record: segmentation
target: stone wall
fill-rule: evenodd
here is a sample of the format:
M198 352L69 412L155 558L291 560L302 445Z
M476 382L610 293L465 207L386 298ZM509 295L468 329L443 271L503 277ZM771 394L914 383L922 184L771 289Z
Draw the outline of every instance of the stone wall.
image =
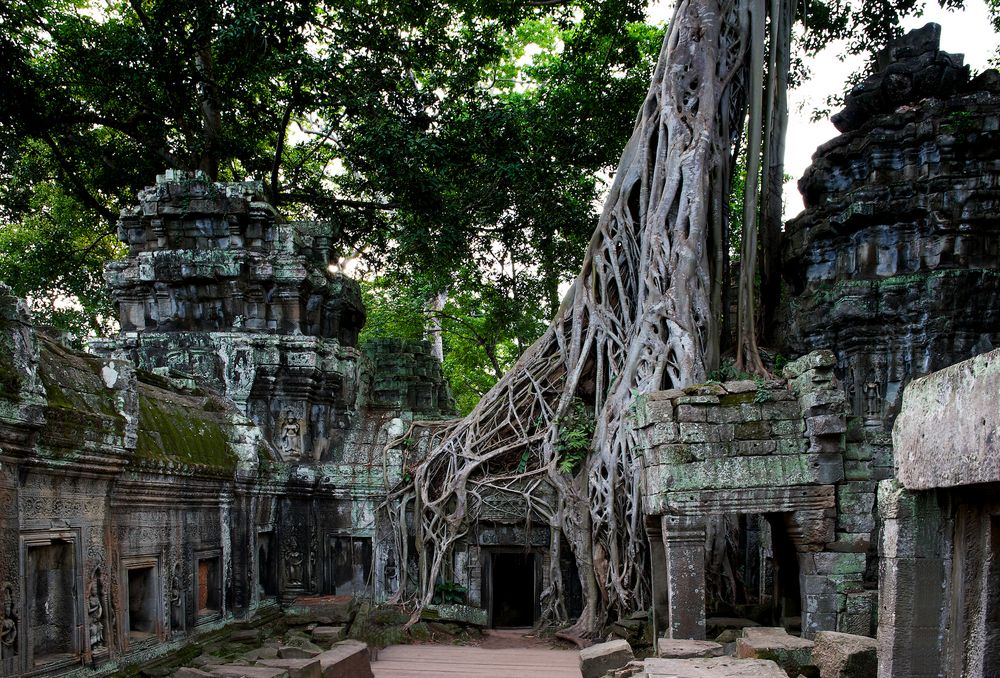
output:
M938 50L939 27L931 24L903 39L882 55L879 70L848 95L845 110L833 119L843 133L819 148L799 184L806 210L786 225L786 249L783 270L791 294L786 310L788 350L795 355L818 349L833 349L853 414L884 423L887 432L899 408L902 389L910 380L1000 345L1000 199L996 190L1000 177L1000 75L990 70L971 81L960 56Z
M3 375L0 410L0 675L81 672L86 664L107 674L129 661L161 652L191 633L248 616L269 603L257 582L259 535L272 530L277 485L269 471L278 458L257 427L227 399L188 380L173 380L138 370L124 357L99 358L67 349L52 338L36 332L21 304L0 288L0 371Z
M409 421L450 415L453 405L439 366L425 342L375 341L366 354L355 345L365 317L357 283L329 270L332 234L324 224L286 223L260 198L258 183L215 184L198 175L171 171L141 193L139 207L123 211L118 235L130 246L126 260L108 265L107 277L119 306L122 331L117 338L92 341L90 355L78 353L35 331L22 305L6 293L0 294L0 598L2 637L0 675L17 675L39 663L46 673L72 673L89 664L104 674L170 649L196 634L309 594L370 594L383 599L399 582L392 542L376 526L375 509L403 472L400 451L382 455L386 442L404 432Z
M786 381L711 383L647 395L636 409L634 425L643 463L643 507L650 535L653 562L653 597L660 602L659 626L674 638L705 637L705 558L707 521L714 515L761 515L794 546L803 634L811 637L823 629L865 634L871 633L873 596L869 586L875 562L869 557L874 530L875 483L870 474L870 460L863 464L865 472L849 464L872 449L856 417L849 416L845 395L832 376L836 357L829 351L809 354L785 367Z
M904 393L902 409L893 431L898 467L896 478L880 483L878 505L881 519L879 631L880 675L892 678L906 676L992 676L1000 673L1000 474L997 467L1000 417L997 377L1000 370L1000 349L971 359L912 382Z

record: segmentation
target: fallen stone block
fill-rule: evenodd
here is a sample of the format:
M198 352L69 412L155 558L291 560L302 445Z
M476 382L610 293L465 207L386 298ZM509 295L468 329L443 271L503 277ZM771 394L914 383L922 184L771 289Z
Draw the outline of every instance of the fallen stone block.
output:
M355 640L345 640L335 643L330 649L316 657L320 662L323 678L373 678L369 649L365 643Z
M749 627L758 627L760 624L750 619L734 617L710 617L706 619L706 636L713 637L727 630L733 630L742 631L742 629Z
M679 659L648 659L643 662L643 672L638 674L636 678L788 678L785 672L774 662L769 660L739 659L728 657L715 657L713 658Z
M744 628L743 636L736 641L736 658L773 660L792 677L800 674L803 668L812 664L811 656L814 645L813 641L788 634L784 628L776 627Z
M256 665L282 669L288 672L289 678L321 678L322 673L320 663L318 659L313 658L309 659L267 659L258 661Z
M332 625L344 624L350 621L350 616L351 596L324 596L322 597L306 597L297 599L285 609L285 618L289 625L305 625L309 624Z
M458 604L450 604L446 605L427 605L421 613L421 619L433 621L454 622L482 627L488 626L488 611L482 608Z
M222 665L227 663L225 659L209 654L202 654L189 661L192 667L201 668L210 668L216 666Z
M223 665L224 666L213 667L211 675L223 678L289 678L288 672L282 669L269 667L253 666Z
M816 634L815 645L812 654L812 662L819 668L821 678L864 678L877 675L878 660L877 655L877 640L869 637L830 631L822 631Z
M310 643L311 647L293 646L282 646L277 649L277 657L284 659L306 659L315 657L322 653L322 649Z
M619 639L591 646L580 651L580 665L582 678L599 678L609 671L622 668L634 660L632 649L627 641Z
M657 656L661 658L671 658L678 659L697 658L718 657L724 655L724 647L717 642L698 640L661 638L657 641Z
M173 678L211 678L212 674L196 668L184 667L178 669L172 674Z
M317 645L329 647L333 643L343 638L344 632L344 627L340 626L318 626L311 631L311 636L313 640Z
M273 659L278 657L278 647L266 646L265 647L257 648L246 652L241 655L241 658L252 662L263 659Z
M255 644L260 641L260 633L259 629L238 629L231 632L229 640L233 643L248 643Z

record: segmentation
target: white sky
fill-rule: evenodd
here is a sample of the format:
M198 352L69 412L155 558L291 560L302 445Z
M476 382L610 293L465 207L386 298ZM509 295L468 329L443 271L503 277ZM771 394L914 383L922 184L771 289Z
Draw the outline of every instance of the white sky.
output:
M864 57L856 57L839 60L845 45L834 43L815 57L805 60L811 74L809 81L789 93L789 125L786 144L785 172L795 178L785 185L785 218L789 218L801 211L803 205L795 183L810 163L812 155L817 147L837 135L837 131L828 119L816 122L810 120L812 111L823 105L828 95L844 92L847 75L864 67ZM984 0L966 0L964 9L959 11L946 11L940 8L935 0L929 0L922 16L906 18L903 23L904 31L920 27L932 21L942 25L941 48L945 51L964 54L966 63L971 65L973 72L984 70L996 52L998 39L993 30ZM651 21L669 21L673 2L661 1L651 4L648 15Z

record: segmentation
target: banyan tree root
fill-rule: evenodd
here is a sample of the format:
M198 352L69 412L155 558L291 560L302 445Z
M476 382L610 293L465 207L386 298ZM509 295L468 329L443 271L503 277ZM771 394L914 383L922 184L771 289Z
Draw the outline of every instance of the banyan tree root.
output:
M431 602L436 582L449 576L454 545L468 534L484 501L507 496L522 507L522 519L543 521L550 529L547 585L542 595L543 624L565 624L567 616L560 560L564 539L578 566L584 598L584 612L565 634L584 638L598 632L608 618L648 607L650 598L639 484L640 462L629 420L637 397L652 391L700 382L718 364L720 284L734 143L743 124L751 12L763 10L763 2L680 1L666 36L648 94L628 143L580 273L550 326L465 419L444 423L416 422L406 436L427 452L407 483L390 494L383 509L397 533L396 545L405 555L409 513L418 553L418 608ZM574 474L559 469L564 451L559 435L577 401L583 401L595 420L592 450Z

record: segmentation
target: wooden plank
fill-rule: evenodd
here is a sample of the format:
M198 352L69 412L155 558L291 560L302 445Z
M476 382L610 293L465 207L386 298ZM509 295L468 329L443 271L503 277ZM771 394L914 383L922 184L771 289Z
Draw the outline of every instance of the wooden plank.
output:
M488 649L472 647L437 645L389 646L379 651L378 659L371 664L375 678L396 678L438 675L450 678L466 677L471 678L516 678L522 676L544 675L553 678L581 678L579 667L579 652L570 650L524 648L512 649Z

